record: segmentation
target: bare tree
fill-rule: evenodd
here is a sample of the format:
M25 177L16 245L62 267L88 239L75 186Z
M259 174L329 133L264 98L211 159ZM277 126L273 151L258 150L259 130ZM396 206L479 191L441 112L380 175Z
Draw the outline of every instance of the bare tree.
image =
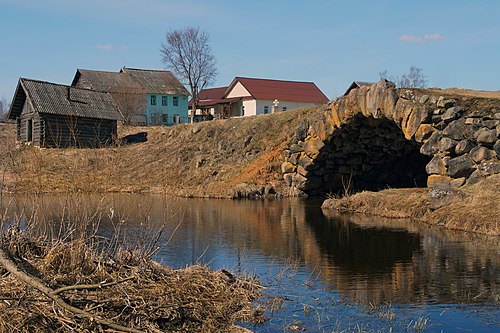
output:
M398 87L403 88L425 88L428 82L426 78L423 74L423 70L415 66L410 66L410 71L406 74L402 74L401 78L397 77L395 78L391 75L389 75L387 69L379 73L381 79L386 79L395 82Z
M5 98L2 98L2 100L0 100L0 122L4 120L4 118L6 115L8 111L8 108L7 103Z
M166 34L166 39L161 47L162 61L190 88L192 103L191 121L193 122L198 102L198 96L200 91L213 82L217 75L216 61L209 44L209 35L206 31L202 31L197 27L188 27L184 29L171 31Z

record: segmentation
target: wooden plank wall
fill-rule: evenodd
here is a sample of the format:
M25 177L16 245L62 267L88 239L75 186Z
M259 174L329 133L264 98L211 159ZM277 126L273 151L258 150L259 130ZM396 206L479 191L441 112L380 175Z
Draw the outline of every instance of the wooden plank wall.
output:
M42 114L42 129L41 146L46 147L62 148L71 147L99 147L111 144L117 136L117 124L115 120L110 120L87 118L81 118L73 116L66 116Z

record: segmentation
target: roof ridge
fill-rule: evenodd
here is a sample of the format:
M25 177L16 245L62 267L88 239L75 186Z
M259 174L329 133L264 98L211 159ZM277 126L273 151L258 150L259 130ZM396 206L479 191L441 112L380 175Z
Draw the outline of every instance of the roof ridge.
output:
M67 88L70 88L74 90L90 91L95 92L101 93L108 94L108 92L100 90L91 89L79 87L75 87L75 86L58 83L54 83L54 82L40 80L27 78L21 77L20 80L24 82L25 81L29 81L39 83L52 85L59 86Z
M290 80L276 79L272 79L260 78L244 77L238 76L234 78L237 79L249 79L253 80L270 81L288 82L295 83L308 83L315 84L315 82L311 81L300 81Z
M120 69L123 70L125 69L128 70L147 71L160 72L167 72L171 73L171 71L170 70L152 69L143 69L139 68L125 67L125 66Z
M83 71L92 72L107 73L116 74L120 74L120 72L116 72L108 71L99 70L87 69L77 68L77 71Z

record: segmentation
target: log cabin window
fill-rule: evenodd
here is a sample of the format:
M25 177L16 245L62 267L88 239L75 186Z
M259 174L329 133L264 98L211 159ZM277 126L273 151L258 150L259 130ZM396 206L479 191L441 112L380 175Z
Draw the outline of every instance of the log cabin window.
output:
M178 100L178 96L173 96L173 106L177 106L179 105Z
M150 105L156 105L156 97L155 95L151 95L150 98Z
M167 106L167 96L162 96L162 106Z
M27 120L26 136L27 136L26 140L27 142L31 142L33 139L33 121L34 120L31 119Z

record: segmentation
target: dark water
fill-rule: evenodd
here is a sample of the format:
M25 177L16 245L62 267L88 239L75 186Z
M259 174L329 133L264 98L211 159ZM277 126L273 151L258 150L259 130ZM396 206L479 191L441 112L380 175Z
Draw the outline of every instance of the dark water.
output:
M224 268L236 272L255 274L266 287L265 296L257 302L274 302L276 308L265 313L268 319L263 325L242 324L258 332L283 332L304 329L313 332L500 332L500 239L444 230L409 221L399 221L362 217L327 217L320 208L321 201L293 199L273 201L244 201L185 199L145 195L116 195L103 197L48 197L31 200L16 200L10 203L11 214L32 211L34 201L37 212L43 212L46 220L59 220L64 207L73 212L73 219L91 220L101 217L101 234L109 236L115 231L109 217L114 221L125 220L132 239L143 239L165 226L159 242L160 247L156 259L166 265L176 268L199 262L216 269ZM4 199L4 209L9 201Z

